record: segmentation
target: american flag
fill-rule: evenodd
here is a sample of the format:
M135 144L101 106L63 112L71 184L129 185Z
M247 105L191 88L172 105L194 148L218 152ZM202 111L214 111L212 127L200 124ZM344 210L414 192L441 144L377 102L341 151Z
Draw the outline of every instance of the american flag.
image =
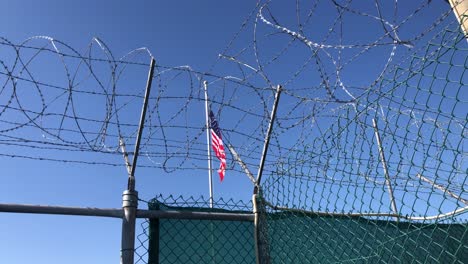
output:
M210 121L211 135L212 143L212 147L214 151L216 156L220 161L221 162L218 171L220 178L221 181L223 181L225 175L226 163L226 155L222 139L221 132L219 128L218 123L215 118L213 113L210 109L209 117Z

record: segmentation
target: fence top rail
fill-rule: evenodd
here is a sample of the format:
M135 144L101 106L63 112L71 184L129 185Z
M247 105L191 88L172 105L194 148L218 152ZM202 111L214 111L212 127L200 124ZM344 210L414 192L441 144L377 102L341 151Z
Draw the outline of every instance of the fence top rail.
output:
M202 212L188 211L170 210L166 211L148 210L137 210L137 218L147 218L152 219L156 218L175 219L205 220L213 220L236 221L248 221L253 222L255 216L251 213L235 213L213 212Z
M123 216L123 210L118 208L103 208L81 207L52 206L44 205L9 204L0 204L0 212L9 213L21 213L44 214L64 215L87 216L122 218ZM232 213L210 212L194 212L174 210L165 211L145 210L137 210L137 218L145 218L154 219L158 218L171 219L209 220L241 221L253 221L253 214L245 213Z
M123 218L123 210L118 208L104 208L82 207L51 206L47 205L9 204L0 204L0 212L7 213L20 213L43 214L66 215ZM137 210L136 218L161 219L176 219L199 220L213 220L236 221L254 221L254 214L250 213L242 213L210 212L170 210L165 211L151 210ZM271 204L267 203L267 205L276 210L284 210L293 212L312 213L319 215L336 216L385 216L398 217L409 220L436 220L462 213L467 211L468 207L464 207L448 213L435 216L423 217L411 217L386 213L358 213L354 214L323 212L315 212L297 209L275 206Z
M0 204L0 212L19 213L45 214L65 215L86 216L106 217L121 218L123 217L123 210L118 208L103 208L81 207L52 206L46 205L38 205L16 204Z

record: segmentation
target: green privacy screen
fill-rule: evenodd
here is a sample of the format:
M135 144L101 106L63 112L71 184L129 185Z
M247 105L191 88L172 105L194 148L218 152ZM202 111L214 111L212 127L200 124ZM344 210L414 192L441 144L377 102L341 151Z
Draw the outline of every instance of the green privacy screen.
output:
M360 217L335 217L317 216L298 213L285 212L268 215L268 239L272 263L466 263L468 259L468 241L466 224L421 224L402 222L375 220L371 220Z
M466 263L468 259L468 240L466 224L430 224L403 222L388 220L371 220L363 217L331 216L319 216L312 214L293 212L268 212L262 225L263 237L269 248L268 252L271 263ZM164 219L150 220L149 233L149 250L148 263L255 263L254 227L253 222L192 220ZM148 204L151 210L179 210L199 212L237 212L250 213L246 211L192 207L188 204L180 206L170 206L154 200Z
M155 219L150 221L148 263L214 263L218 264L237 263L255 263L254 235L253 222L225 221L193 220L165 219ZM153 199L149 204L149 209L154 210L178 210L202 212L227 212L250 213L249 211L244 211L220 209L215 209L195 207L176 207L168 206Z

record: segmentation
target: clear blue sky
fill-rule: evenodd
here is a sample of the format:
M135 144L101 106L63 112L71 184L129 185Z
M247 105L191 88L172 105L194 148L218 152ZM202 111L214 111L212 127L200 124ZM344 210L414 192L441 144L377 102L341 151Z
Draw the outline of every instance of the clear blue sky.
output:
M136 48L147 47L160 65L171 66L187 65L201 72L213 71L218 74L240 76L238 67L218 57L239 30L242 24L256 6L256 1L193 1L187 0L171 1L28 1L18 0L4 4L0 11L1 36L17 44L32 36L49 36L66 43L80 51L84 51L94 36L103 40L117 59ZM0 263L119 263L121 221L117 219L82 217L15 214L0 214ZM2 169L0 203L16 203L117 208L121 206L121 194L126 187L127 179L126 167L97 166L0 157ZM183 170L165 175L161 169L138 168L136 178L140 198L149 199L159 194L193 196L208 195L207 176L203 170ZM391 49L385 47L366 54L343 72L344 80L350 86L364 86L376 78L385 62ZM296 44L282 57L265 70L273 84L285 84L310 55L301 44ZM221 183L214 172L215 197L249 200L253 188L243 173L227 170L225 182ZM372 37L382 33L382 25L375 20L358 19L351 16L343 31L346 44L371 41ZM78 153L44 152L2 145L2 153L117 163L123 162L121 156ZM430 26L436 17L449 9L448 4L441 0L433 0L410 25L402 29L401 38L410 38ZM302 33L314 39L323 39L333 22L337 12L329 6L320 7ZM236 57L251 65L255 65L252 49L254 35L253 16L226 54L234 56L245 46L248 50ZM265 36L274 30L264 25L257 29L258 45L262 47L259 53L265 61L287 45L289 37L272 35L271 39ZM282 25L297 29L295 1L272 1L270 10ZM258 127L245 121L240 128L235 125L243 119L233 116L236 112L227 110L219 121L221 128L252 132ZM147 68L135 65L130 76L138 76L138 81L128 77L124 82L128 91L143 90ZM401 20L415 10L423 1L416 4L401 4L394 18L392 6L384 4L384 14L390 19ZM316 72L289 83L290 86L307 87L307 81L318 77ZM233 94L233 104L249 107L256 104L254 97L236 98ZM374 1L353 6L372 15L377 15ZM186 79L173 82L170 89L181 89L173 95L185 96ZM229 141L250 149L238 134L226 135ZM128 118L139 119L140 101L134 102ZM199 127L203 126L204 105L199 101L199 120L190 120ZM21 136L35 140L41 140L41 133L25 130ZM0 60L8 60L12 52L0 45ZM44 71L42 78L53 78L55 71L45 72L44 68L56 66L45 64L37 67ZM301 16L304 20L312 4L299 1L302 7ZM398 59L403 59L409 51L407 47L398 46ZM169 115L178 108L168 103L167 111L160 115ZM221 89L212 92L215 99L224 100ZM325 43L339 45L336 33ZM91 113L100 109L98 105L88 102ZM288 143L287 134L281 134L279 140ZM184 132L175 132L174 137L185 137ZM352 58L353 52L343 54L343 58ZM328 62L323 66L329 70L334 66ZM142 156L142 164L152 164ZM264 81L257 78L252 81L258 84ZM346 94L342 91L337 96L345 98ZM195 161L205 167L206 161ZM267 98L269 110L272 97ZM454 22L453 17L443 23ZM190 111L198 111L192 104ZM215 112L221 106L214 104ZM238 92L244 97L249 93ZM292 103L285 97L285 104ZM199 142L204 142L203 133ZM214 168L219 165L215 159ZM147 146L144 151L152 151ZM255 175L256 167L251 168Z

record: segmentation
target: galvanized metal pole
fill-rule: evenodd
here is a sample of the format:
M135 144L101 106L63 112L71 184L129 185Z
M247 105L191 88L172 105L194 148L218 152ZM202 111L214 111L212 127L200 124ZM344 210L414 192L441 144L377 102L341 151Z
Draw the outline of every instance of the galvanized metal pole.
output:
M392 210L396 216L398 213L392 187L391 185L390 178L386 161L383 149L381 142L381 140L378 129L377 123L375 119L372 119L373 125L378 146L378 148L383 169L385 178L385 183L386 183L390 198L391 206Z
M122 219L124 210L115 208L70 207L62 206L36 205L14 204L0 204L0 213L18 213L35 214L56 215L105 217ZM172 210L166 211L144 210L137 210L136 218L163 219L209 220L220 221L231 221L254 222L255 218L254 214L232 213L202 212L195 212ZM274 206L262 199L261 202L275 210L285 210L291 212L299 212L305 214L311 213L315 216L341 216L354 217L358 216L383 217L387 216L416 221L427 220L435 220L462 214L468 211L468 206L463 207L446 213L431 216L415 217L400 215L396 215L392 213L339 213L312 211L278 206Z
M271 262L269 254L269 250L267 233L262 230L266 224L262 214L265 214L266 212L265 204L259 194L253 194L252 199L253 204L254 224L254 240L255 246L256 264L270 264ZM259 199L261 201L259 204Z
M137 210L137 218L162 219L175 219L198 220L202 220L225 221L230 221L253 222L254 220L254 215L246 213L234 213L212 212L183 211L173 210L164 211L154 210ZM2 208L0 203L0 209Z
M254 238L255 248L256 264L260 264L262 259L261 255L260 234L259 219L259 215L257 203L257 194L253 194L252 199L253 206L254 222Z
M123 206L124 215L122 219L122 229L121 252L121 264L134 264L135 238L136 215L138 203L138 192L134 191L127 190L123 192Z
M269 142L276 114L278 103L279 101L282 88L280 85L278 85L276 91L274 102L271 114L270 121L264 143L262 154L258 171L257 176L254 192L255 194L257 189L257 186L260 186L262 174L268 150Z
M254 188L252 202L253 200L254 227L254 237L255 243L256 263L259 264L269 264L270 262L269 254L268 249L268 240L266 234L262 234L261 229L263 224L261 220L262 215L260 214L266 211L259 212L260 210L258 202L258 199L261 199L261 192L260 188L262 174L266 158L268 151L269 142L275 119L278 105L282 88L280 85L278 85L276 91L269 124L265 138L262 154L258 171L256 179L254 183ZM261 203L262 210L264 205Z
M151 60L147 83L146 87L144 100L138 130L132 164L131 169L131 173L129 179L128 186L128 190L135 190L135 172L137 165L137 160L139 155L139 151L142 134L144 127L146 112L150 94L153 77L155 64L155 60L152 56Z
M52 206L46 205L38 205L16 204L0 204L0 212L17 213L43 214L54 215L61 215L84 216L102 217L123 218L123 210L119 208L103 208L81 207Z
M140 144L143 130L148 102L154 71L155 59L151 58L150 68L146 88L145 94L136 141L132 164L130 174L128 178L128 184L127 189L123 193L123 206L124 215L122 221L121 259L120 264L134 264L135 236L136 215L138 204L138 193L135 189L135 170L136 170Z
M118 208L104 208L82 207L53 206L47 205L10 204L0 203L0 213L19 213L34 214L57 215L83 216L104 217L115 218L122 219L124 213L122 209ZM136 214L136 218L163 219L175 219L198 220L231 221L242 221L253 222L254 218L253 214L247 213L236 213L189 211L170 210L166 211L148 210L137 210ZM124 198L128 201L128 196Z
M209 196L209 200L210 208L213 208L214 199L213 195L213 191L212 170L212 166L211 145L211 140L209 118L209 111L210 111L209 107L208 98L207 85L207 81L203 81L204 89L205 100L206 124L206 133L207 143L208 165L208 170Z

